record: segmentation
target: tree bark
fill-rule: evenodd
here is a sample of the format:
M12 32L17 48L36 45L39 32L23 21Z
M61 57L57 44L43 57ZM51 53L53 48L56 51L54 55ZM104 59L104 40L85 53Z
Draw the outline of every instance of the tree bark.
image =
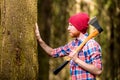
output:
M37 13L36 2L38 1L34 0L2 0L1 16L2 16L1 20L2 32L1 46L0 59L0 79L3 80L35 80L37 79L38 71L38 64L36 50L36 42L34 34L34 32L33 28L35 23L37 19L36 15Z

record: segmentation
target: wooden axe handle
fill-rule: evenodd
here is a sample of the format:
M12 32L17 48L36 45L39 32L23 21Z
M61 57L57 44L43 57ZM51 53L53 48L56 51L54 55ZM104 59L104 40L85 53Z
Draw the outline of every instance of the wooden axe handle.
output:
M77 54L88 41L98 35L99 33L97 29L95 29L83 42L77 47L74 53Z

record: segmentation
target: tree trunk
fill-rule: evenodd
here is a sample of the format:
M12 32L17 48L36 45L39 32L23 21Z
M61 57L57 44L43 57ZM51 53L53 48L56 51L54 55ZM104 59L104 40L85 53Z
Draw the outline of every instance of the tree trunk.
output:
M50 43L50 33L51 19L51 0L38 0L38 5L37 3L38 7L38 23L41 35L44 41L49 45ZM42 48L41 49L38 43L38 50L39 64L39 80L49 80L49 57L46 52L44 52Z
M1 13L2 17L1 20L2 38L1 42L0 63L0 79L3 80L36 80L38 73L38 64L36 50L36 43L35 39L34 32L33 28L37 18L36 17L37 15L36 10L37 12L36 3L38 1L34 0L2 0L2 4Z

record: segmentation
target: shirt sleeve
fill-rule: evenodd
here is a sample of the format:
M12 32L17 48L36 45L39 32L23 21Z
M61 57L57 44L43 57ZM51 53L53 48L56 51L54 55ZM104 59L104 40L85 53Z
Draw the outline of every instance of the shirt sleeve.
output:
M88 44L88 51L90 62L90 63L95 65L97 68L102 69L102 57L101 50L102 52L100 45L95 41L90 41Z
M70 51L71 52L70 48L71 44L71 42L70 42L64 46L59 47L54 49L52 52L52 57L57 58L57 57L61 57L69 55Z

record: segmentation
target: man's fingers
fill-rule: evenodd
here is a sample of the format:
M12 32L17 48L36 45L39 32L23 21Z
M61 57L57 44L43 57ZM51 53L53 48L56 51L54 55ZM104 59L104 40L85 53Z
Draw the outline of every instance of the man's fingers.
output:
M71 59L74 55L73 50L69 55L70 58L71 56Z
M69 55L69 57L73 59L77 58L78 53L77 55L73 50Z
M37 23L35 23L35 26L38 27Z
M37 23L35 23L35 32L38 33L39 33L39 31Z
M37 38L38 38L39 40L40 36L38 25L39 24L35 23L35 33Z
M38 30L38 25L39 24L35 23L35 29Z

